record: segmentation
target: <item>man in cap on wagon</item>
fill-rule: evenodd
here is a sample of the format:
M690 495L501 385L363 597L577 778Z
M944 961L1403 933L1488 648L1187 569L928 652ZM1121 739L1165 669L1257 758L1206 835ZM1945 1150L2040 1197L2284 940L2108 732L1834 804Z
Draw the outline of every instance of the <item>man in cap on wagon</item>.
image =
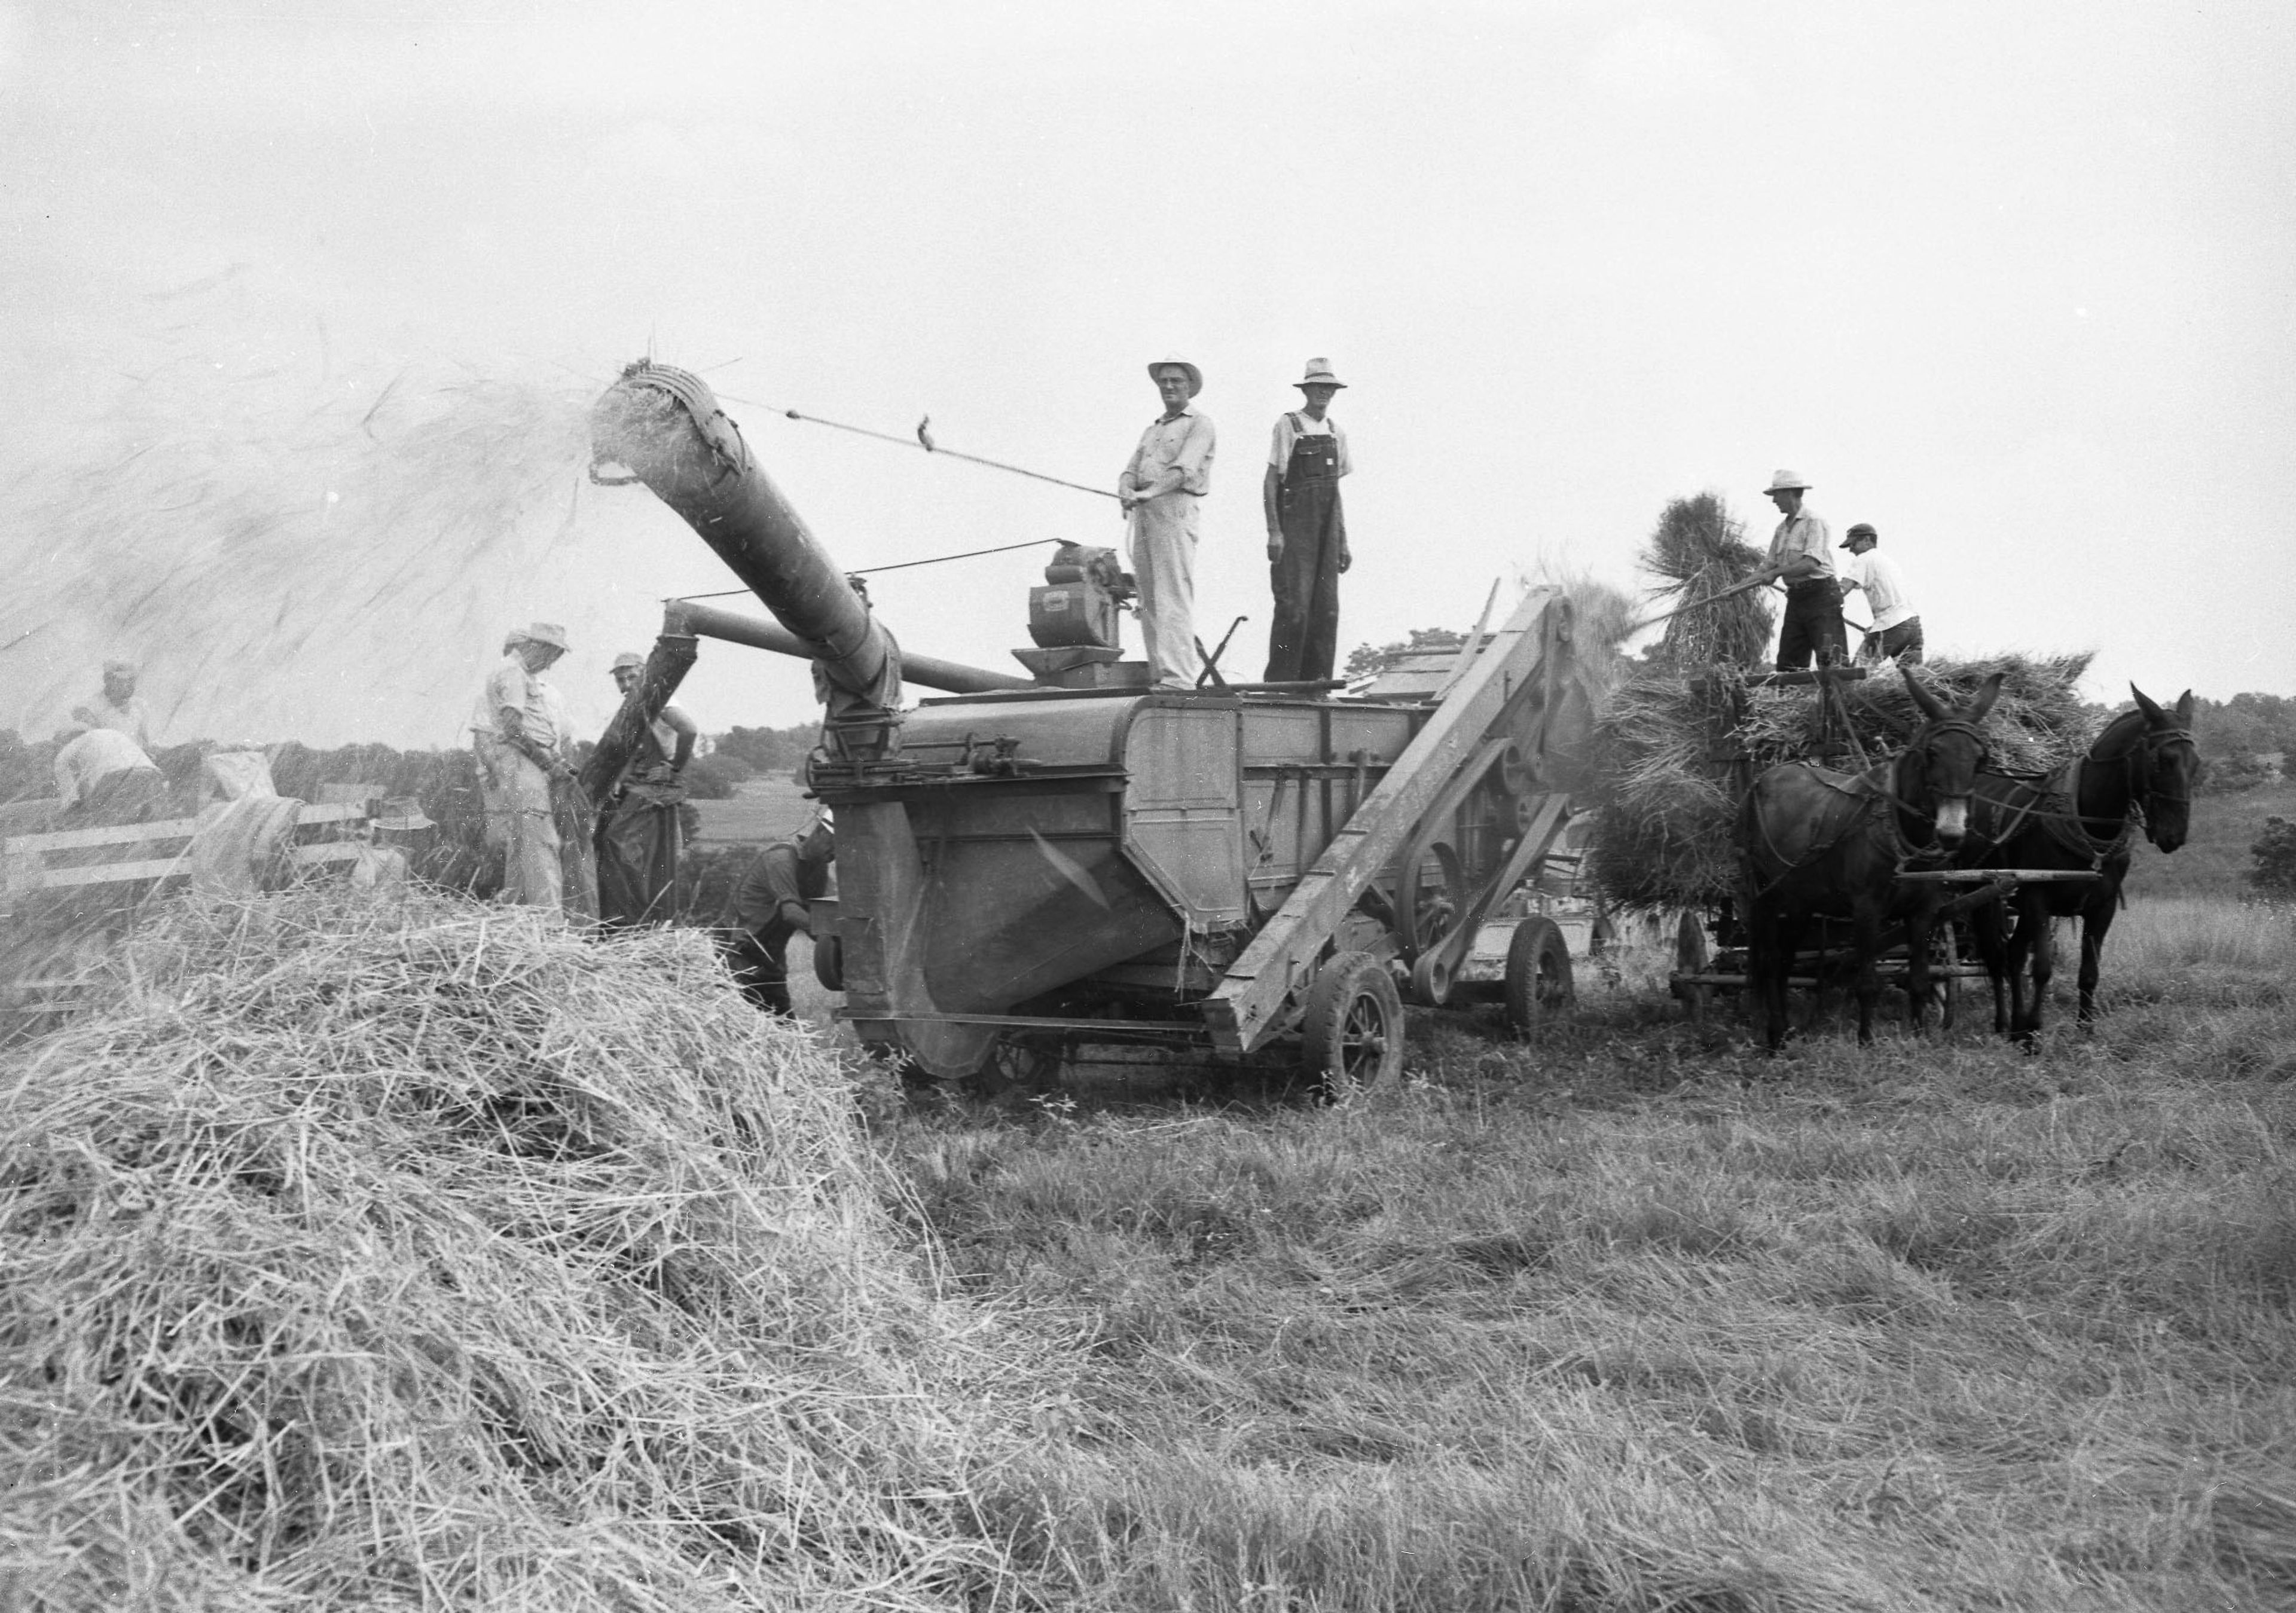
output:
M570 648L563 627L538 621L512 635L510 651L488 676L485 700L495 719L490 749L507 828L505 895L521 905L563 907L565 892L553 794L553 783L570 784L575 777L565 707L560 692L541 675Z
M1199 506L1206 492L1216 445L1214 425L1191 401L1202 387L1201 372L1191 362L1169 357L1147 366L1165 408L1147 428L1119 480L1119 497L1128 515L1129 552L1138 587L1138 609L1152 684L1160 687L1193 690L1203 668L1193 622L1193 570L1198 536Z
M1332 675L1338 635L1338 577L1351 566L1339 483L1352 469L1346 434L1326 412L1337 390L1345 389L1326 358L1312 358L1298 388L1304 393L1304 407L1278 417L1262 484L1274 607L1265 679L1270 682L1328 680Z
M693 751L699 731L693 719L676 706L667 704L639 738L636 749L609 796L594 831L601 922L609 927L667 922L670 917L675 880L682 848L679 807L686 797L681 775ZM643 676L646 659L633 651L615 658L610 674L625 698Z
M1849 527L1841 547L1850 550L1852 558L1843 566L1842 592L1863 588L1874 619L1859 648L1858 659L1871 663L1891 659L1902 665L1922 663L1924 651L1923 626L1895 561L1878 551L1878 533L1870 523L1859 522Z
M1765 491L1783 516L1771 541L1766 567L1755 574L1761 581L1784 581L1788 591L1775 667L1782 672L1807 669L1815 656L1825 663L1846 659L1846 629L1841 611L1841 598L1827 522L1805 507L1804 495L1810 485L1790 470L1779 469Z

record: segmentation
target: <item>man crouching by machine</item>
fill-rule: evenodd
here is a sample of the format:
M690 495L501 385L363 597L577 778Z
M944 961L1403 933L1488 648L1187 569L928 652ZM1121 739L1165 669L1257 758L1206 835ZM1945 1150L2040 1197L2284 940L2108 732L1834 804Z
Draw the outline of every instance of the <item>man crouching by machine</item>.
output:
M797 837L764 847L734 887L720 921L720 947L739 989L759 1009L786 1016L794 1015L788 984L786 954L791 936L800 931L812 938L809 902L826 894L834 847L832 825L825 815L817 817Z

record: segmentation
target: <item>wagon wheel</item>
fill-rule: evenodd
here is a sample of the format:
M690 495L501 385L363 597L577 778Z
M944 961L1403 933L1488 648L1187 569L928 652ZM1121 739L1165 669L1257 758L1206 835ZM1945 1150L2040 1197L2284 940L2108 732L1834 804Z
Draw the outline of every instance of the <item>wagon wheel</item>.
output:
M1437 968L1433 954L1455 932L1470 899L1463 861L1453 845L1440 840L1423 843L1406 861L1398 880L1397 906L1407 956L1414 960L1413 980L1414 996L1428 1006L1442 1006L1448 1001L1453 970ZM1425 863L1431 856L1436 864L1433 880L1430 882Z
M1393 1082L1400 1076L1404 1040L1404 1011L1400 995L1383 962L1365 953L1341 952L1322 966L1310 987L1302 1024L1302 1064L1311 1082L1332 1097Z
M1568 1011L1575 999L1575 983L1567 946L1559 927L1549 918L1532 916L1519 921L1511 938L1505 975L1505 1003L1508 1026L1519 1036L1527 1035L1535 1025L1551 1020Z
M1004 1036L995 1044L980 1070L967 1079L970 1089L981 1097L992 1098L1009 1092L1040 1093L1059 1085L1065 1063L1060 1046L1034 1037Z
M1711 986L1688 982L1680 977L1707 973L1711 955L1704 927L1693 912L1685 911L1680 915L1676 946L1675 979L1669 983L1672 994L1683 1003L1685 1019L1693 1022L1702 1021L1711 998Z
M1960 958L1954 925L1948 922L1939 926L1938 937L1932 947L1932 967L1942 966L1938 978L1940 997L1940 1029L1948 1032L1954 1028L1958 1011L1962 982L1957 972Z

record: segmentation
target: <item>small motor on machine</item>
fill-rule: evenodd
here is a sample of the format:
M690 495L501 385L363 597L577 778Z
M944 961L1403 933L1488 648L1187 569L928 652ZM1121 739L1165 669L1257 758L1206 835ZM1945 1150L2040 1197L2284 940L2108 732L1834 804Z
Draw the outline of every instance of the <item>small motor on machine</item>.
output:
M1046 649L1116 649L1119 645L1118 604L1134 596L1134 578L1121 570L1115 549L1063 543L1046 569L1046 584L1030 590L1029 627L1034 644Z
M1122 570L1115 550L1063 542L1046 569L1046 584L1029 591L1029 630L1036 647L1014 650L1013 654L1041 684L1076 688L1146 686L1146 662L1121 660L1119 606L1136 596L1135 578Z

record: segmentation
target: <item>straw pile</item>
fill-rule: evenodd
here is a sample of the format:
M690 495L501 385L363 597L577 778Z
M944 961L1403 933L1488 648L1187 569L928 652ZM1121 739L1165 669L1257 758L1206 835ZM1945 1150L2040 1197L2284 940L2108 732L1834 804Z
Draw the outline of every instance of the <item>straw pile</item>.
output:
M1757 689L1734 667L1697 667L1659 662L1628 681L1612 694L1598 738L1603 786L1587 866L1606 899L1619 906L1644 909L1718 905L1728 901L1737 880L1733 831L1742 777L1716 751L1741 748L1748 756L1747 778L1776 762L1813 757L1825 739L1818 699L1809 688ZM1986 724L1994 770L2038 774L2080 753L2093 735L2093 718L2074 691L2091 658L2082 654L2039 658L2010 655L1927 664L1918 670L1927 687L1950 705L1969 699L1995 670L2007 673L2001 695ZM1851 728L1867 754L1876 758L1898 748L1923 720L1898 672L1886 667L1844 692ZM1855 769L1854 757L1830 764Z
M819 1044L747 1008L693 934L647 932L601 947L550 929L533 915L421 898L357 908L308 896L232 910L178 908L137 935L113 1006L0 1063L0 1459L15 1481L0 1510L0 1581L29 1605L61 1608L901 1609L965 1608L1000 1568L977 1535L931 1373L949 1349L948 1325L895 1249L882 1172L855 1132L851 1092Z

